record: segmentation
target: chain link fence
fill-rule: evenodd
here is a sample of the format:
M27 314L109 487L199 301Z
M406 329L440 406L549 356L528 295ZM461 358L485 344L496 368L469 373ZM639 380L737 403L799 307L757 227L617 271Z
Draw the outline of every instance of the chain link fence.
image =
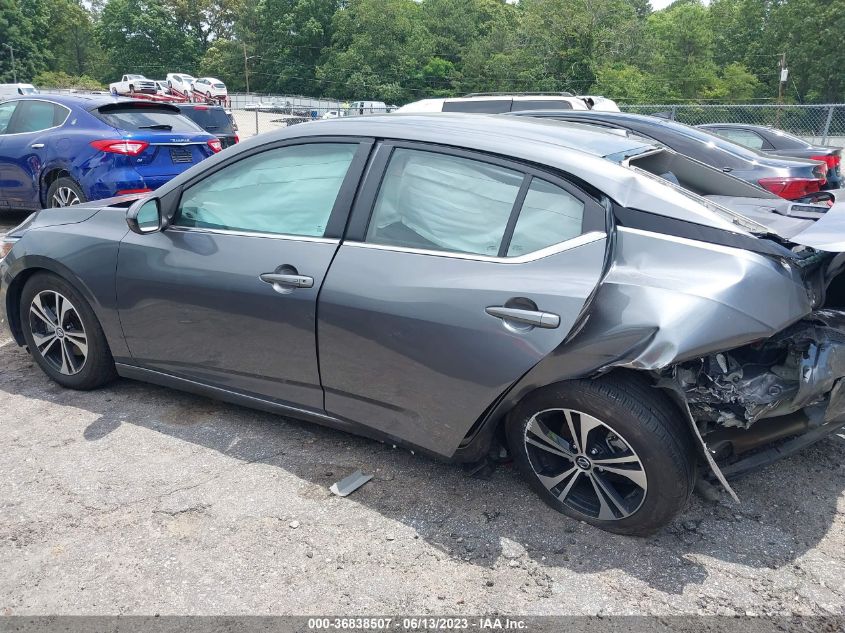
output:
M785 130L810 142L824 145L845 146L845 104L805 105L750 104L744 105L655 105L628 105L620 107L623 111L640 114L663 116L690 125L714 123L741 123L770 126Z

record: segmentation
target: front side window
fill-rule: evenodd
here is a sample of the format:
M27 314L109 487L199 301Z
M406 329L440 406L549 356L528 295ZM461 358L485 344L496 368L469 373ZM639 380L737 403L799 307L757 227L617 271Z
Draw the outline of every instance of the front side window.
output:
M338 193L357 149L357 143L313 143L279 148L251 156L221 169L183 192L175 223L179 226L318 237L323 236Z
M17 104L14 100L10 102L0 103L0 134L6 133L8 127L13 113Z
M37 132L62 125L69 114L69 110L62 106L45 101L31 100L20 101L14 119L8 127L6 134Z
M399 148L393 152L380 189L368 229L367 242L385 245L493 256L498 255L504 236L524 175L520 172L476 160L425 151Z

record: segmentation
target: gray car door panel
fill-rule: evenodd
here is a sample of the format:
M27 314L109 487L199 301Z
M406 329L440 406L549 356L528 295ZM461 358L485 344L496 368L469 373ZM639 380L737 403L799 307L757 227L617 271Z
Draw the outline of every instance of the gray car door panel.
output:
M474 422L512 384L563 341L600 278L605 254L606 234L596 230L530 257L499 260L418 253L357 243L342 244L321 291L318 321L319 356L327 413L360 421L378 430L445 456L452 455ZM560 317L556 328L553 317L548 327L533 327L519 320L507 321L487 312L488 307L526 307L517 298L534 302L537 311Z
M337 247L337 240L315 241L227 234L172 228L153 235L129 234L121 244L118 267L118 293L125 339L135 362L142 366L234 390L238 390L321 410L323 405L315 352L316 344L314 327L317 292ZM260 280L260 274L271 273L284 264L315 280L311 288L292 288L286 293L279 293L272 284Z
M121 244L117 274L118 305L126 342L135 364L205 384L323 412L323 397L317 361L316 328L317 296L338 245L370 146L355 139L337 142L318 139L260 149L209 173L183 190L172 225L160 232L144 235L129 233Z

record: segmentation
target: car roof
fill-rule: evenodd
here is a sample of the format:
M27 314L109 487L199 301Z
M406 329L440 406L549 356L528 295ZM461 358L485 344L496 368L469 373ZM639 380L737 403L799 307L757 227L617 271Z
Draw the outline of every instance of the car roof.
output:
M705 128L713 127L728 128L744 128L765 131L771 131L775 129L771 126L754 124L736 123L707 123L705 124L700 124L696 127Z
M220 105L205 104L199 103L171 103L167 105L173 105L180 109L198 109L207 110L214 109L225 110L224 106Z
M435 113L393 113L310 122L306 124L315 134L363 136L421 141L487 151L495 151L504 155L519 155L515 148L521 149L530 157L532 148L540 144L554 148L571 150L598 157L603 157L644 147L643 142L615 134L578 125L493 114ZM287 127L259 135L265 143L274 137L285 138L293 135ZM305 131L300 126L296 126L299 132Z
M16 97L12 100L33 100L50 101L67 106L78 106L87 110L94 109L102 105L119 101L131 101L131 99L116 97L106 94L102 95L88 94L53 94L41 93L33 95L24 95Z
M148 106L171 107L175 104L165 102L160 102L129 98L127 97L117 97L106 94L101 95L93 94L76 94L72 95L64 94L54 94L40 93L40 94L16 96L6 100L9 101L18 101L31 100L48 101L69 107L76 106L91 111L106 105L125 103L143 104Z

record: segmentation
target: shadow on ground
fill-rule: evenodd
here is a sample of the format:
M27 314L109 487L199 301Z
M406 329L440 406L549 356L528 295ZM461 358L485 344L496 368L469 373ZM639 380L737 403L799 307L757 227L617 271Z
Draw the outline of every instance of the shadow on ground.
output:
M347 500L332 499L336 504L353 501L411 528L422 538L458 562L490 567L514 548L523 548L539 569L559 567L587 573L617 568L661 591L680 594L688 584L701 584L707 576L707 557L756 569L786 566L819 543L833 524L843 486L841 465L845 458L845 441L836 435L792 458L741 479L736 488L744 503L709 502L694 496L684 513L675 522L650 538L636 539L607 534L554 512L537 499L510 466L501 467L487 480L472 479L458 466L442 463L386 445L321 427L123 379L103 389L85 393L64 390L46 379L23 350L9 343L0 348L0 391L87 410L99 417L84 430L84 439L95 443L125 424L135 425L251 463L265 463L298 476L317 492L315 498L330 501L324 494L329 485L358 468L376 477Z

